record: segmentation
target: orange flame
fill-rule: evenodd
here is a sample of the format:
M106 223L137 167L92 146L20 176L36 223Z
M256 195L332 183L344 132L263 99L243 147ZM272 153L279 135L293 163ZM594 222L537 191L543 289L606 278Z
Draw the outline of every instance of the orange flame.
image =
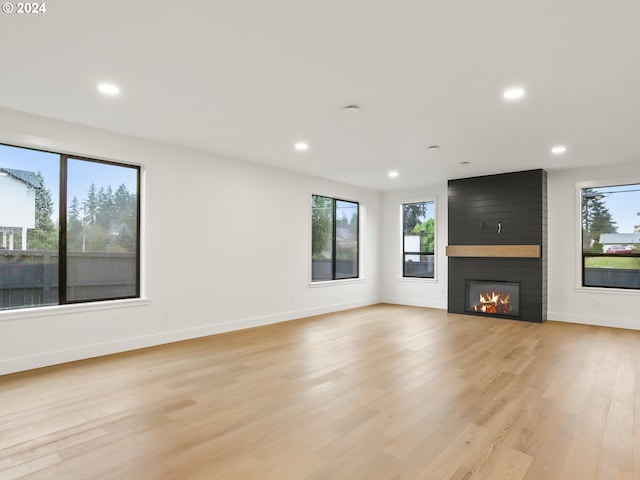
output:
M509 307L510 294L496 293L495 291L490 293L488 292L479 295L479 304L474 305L473 309L477 312L490 313L497 313L506 314L510 313L510 305Z

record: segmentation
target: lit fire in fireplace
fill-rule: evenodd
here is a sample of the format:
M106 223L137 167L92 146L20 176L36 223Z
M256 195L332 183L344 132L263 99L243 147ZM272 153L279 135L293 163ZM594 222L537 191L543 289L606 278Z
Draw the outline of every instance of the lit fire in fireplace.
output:
M484 294L480 294L479 303L473 306L473 311L479 312L497 314L511 314L511 309L509 305L510 294L506 294L492 292L490 295L488 292Z

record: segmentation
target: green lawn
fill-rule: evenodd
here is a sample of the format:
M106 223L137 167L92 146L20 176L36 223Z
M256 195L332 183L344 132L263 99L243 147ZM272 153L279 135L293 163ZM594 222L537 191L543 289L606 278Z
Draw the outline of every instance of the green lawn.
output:
M585 267L590 268L607 268L630 269L640 269L640 257L587 257L585 260Z

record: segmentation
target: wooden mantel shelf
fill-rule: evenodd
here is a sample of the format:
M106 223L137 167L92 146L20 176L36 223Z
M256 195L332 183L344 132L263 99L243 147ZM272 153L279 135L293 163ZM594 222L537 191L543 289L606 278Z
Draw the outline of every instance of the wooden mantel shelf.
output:
M541 255L541 249L540 245L456 245L456 246L446 246L446 255L452 257L497 257L520 258L539 258Z

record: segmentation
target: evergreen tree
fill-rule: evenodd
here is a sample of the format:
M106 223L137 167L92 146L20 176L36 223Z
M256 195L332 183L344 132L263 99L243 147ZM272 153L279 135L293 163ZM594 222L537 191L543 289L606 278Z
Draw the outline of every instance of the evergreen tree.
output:
M106 201L106 194L103 188L98 192L94 183L92 183L89 188L86 199L83 202L83 246L82 251L93 252L104 252L109 241L108 234L109 224L105 225L106 220L104 213L104 208L100 203Z
M75 197L69 207L68 222L68 244L74 251L110 251L135 252L137 241L137 196L129 192L127 188L123 183L114 193L112 186L96 188L95 184L91 183L85 199L80 203Z
M67 216L67 246L70 251L82 251L83 243L83 225L82 214L80 208L80 203L77 198L74 196L68 209Z
M591 188L582 189L582 222L583 244L583 251L591 253L599 253L603 251L602 245L599 242L600 235L604 233L617 233L617 226L608 209L604 200L604 196Z
M114 218L121 223L129 223L135 215L135 195L130 194L125 184L121 184L115 192L113 204Z
M128 252L135 252L137 229L137 198L135 194L129 192L125 184L121 184L118 188L113 196L113 225L115 237L114 242L121 248Z
M58 246L58 232L52 219L53 211L53 202L51 193L45 185L44 178L41 172L38 170L37 177L42 187L35 190L35 228L27 230L27 245L30 250L57 250Z
M84 210L84 214L83 223L86 225L92 225L96 224L98 205L98 201L95 184L93 182L90 186L87 196L83 203Z
M108 186L106 190L102 186L98 192L96 199L96 224L101 225L107 229L109 228L114 218L114 209L113 192L111 186Z

